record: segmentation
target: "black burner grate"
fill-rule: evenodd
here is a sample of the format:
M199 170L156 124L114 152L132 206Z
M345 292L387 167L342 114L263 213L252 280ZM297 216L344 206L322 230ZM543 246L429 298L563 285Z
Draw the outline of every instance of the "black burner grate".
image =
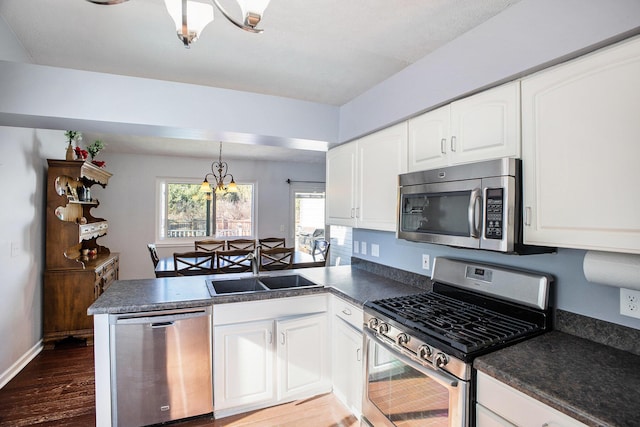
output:
M411 329L436 338L461 351L468 354L505 342L510 341L540 329L536 324L512 317L472 304L443 295L434 293L425 293L417 295L404 296L369 302L366 305L379 311Z

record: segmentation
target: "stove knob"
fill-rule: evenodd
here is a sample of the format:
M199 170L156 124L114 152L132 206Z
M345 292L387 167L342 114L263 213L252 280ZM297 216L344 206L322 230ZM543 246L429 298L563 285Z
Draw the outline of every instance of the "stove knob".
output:
M378 331L381 334L386 334L389 330L389 325L383 322L381 322L379 326Z
M378 323L379 323L378 319L374 317L375 318L371 318L368 323L369 328L374 329L374 330L377 329Z
M443 354L445 353L437 353L434 359L434 361L435 365L439 368L443 368L448 362L449 361L447 355Z
M431 357L432 352L431 348L427 345L424 344L417 348L417 353L420 358L427 360Z
M403 333L401 333L397 335L396 342L397 344L402 346L409 342L410 338L407 334Z

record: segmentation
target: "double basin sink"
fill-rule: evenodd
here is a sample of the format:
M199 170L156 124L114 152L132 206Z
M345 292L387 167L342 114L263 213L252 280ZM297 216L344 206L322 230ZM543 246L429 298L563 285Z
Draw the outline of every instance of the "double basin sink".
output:
M257 277L243 278L224 280L217 280L209 279L206 281L209 292L213 296L242 293L270 291L279 290L323 287L297 274L290 274L284 275Z

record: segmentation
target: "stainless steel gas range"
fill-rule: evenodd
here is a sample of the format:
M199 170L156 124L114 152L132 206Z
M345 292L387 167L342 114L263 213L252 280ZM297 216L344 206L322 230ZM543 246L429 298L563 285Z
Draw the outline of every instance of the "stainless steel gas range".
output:
M364 303L365 383L363 406L363 421L373 426L473 426L474 378L472 362L475 357L535 336L551 329L552 313L549 302L552 279L549 275L466 261L438 257L435 261L432 274L433 290L429 292L368 302Z

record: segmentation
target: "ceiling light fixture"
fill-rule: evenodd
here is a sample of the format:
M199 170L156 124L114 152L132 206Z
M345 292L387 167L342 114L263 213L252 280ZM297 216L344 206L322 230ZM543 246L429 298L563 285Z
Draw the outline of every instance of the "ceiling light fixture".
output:
M175 24L178 38L182 41L185 47L189 48L191 43L197 40L204 28L214 19L213 10L213 6L195 1L187 0L165 0L165 5L169 13Z
M186 48L189 48L191 43L197 40L204 28L214 19L212 6L199 1L187 0L165 0L165 5L175 24L178 37L183 43ZM221 4L219 0L210 0L229 22L239 28L252 33L262 33L264 30L256 28L261 20L265 10L269 4L270 0L235 0L238 4L241 10L242 16L242 23L231 16ZM112 5L122 3L129 0L86 0L90 2L101 5Z
M200 188L200 192L209 194L213 191L218 194L229 192L238 192L238 187L234 180L233 175L227 173L228 169L228 163L222 161L222 142L220 142L219 160L217 162L213 162L211 166L211 173L206 174ZM208 181L208 176L212 176L215 180L215 187L213 190L211 185ZM227 186L224 181L228 177L230 177L230 181Z
M263 29L257 29L256 27L261 20L265 10L271 0L236 0L238 3L241 9L243 17L243 22L241 23L232 18L223 7L218 0L211 0L215 5L228 20L237 27L249 32L256 33L262 33Z

